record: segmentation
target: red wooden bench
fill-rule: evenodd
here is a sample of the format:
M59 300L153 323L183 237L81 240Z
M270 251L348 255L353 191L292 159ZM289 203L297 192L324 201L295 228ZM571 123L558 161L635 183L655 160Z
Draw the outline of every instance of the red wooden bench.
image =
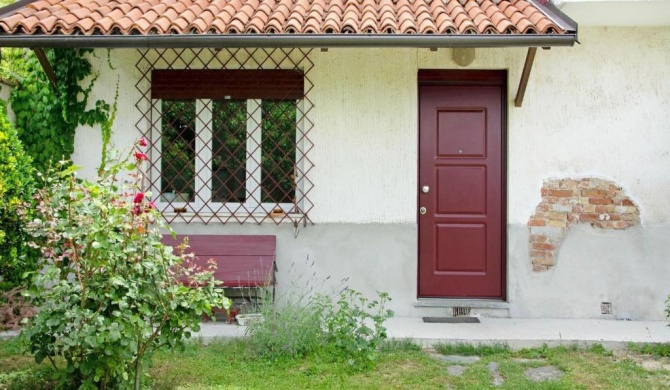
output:
M192 253L196 256L194 263L206 269L208 261L213 258L217 266L214 272L214 278L222 283L221 287L226 288L226 296L233 299L234 304L238 306L248 303L257 304L262 297L259 293L265 288L269 288L273 301L276 269L275 257L276 249L276 236L270 235L189 235L178 235L174 238L170 235L163 235L162 241L164 245L173 246L175 254L179 254L178 246L187 238L189 247L184 253Z

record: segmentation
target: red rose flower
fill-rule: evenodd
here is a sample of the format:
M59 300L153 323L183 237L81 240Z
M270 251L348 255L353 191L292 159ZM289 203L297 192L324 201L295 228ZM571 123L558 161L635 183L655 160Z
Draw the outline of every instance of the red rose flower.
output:
M133 200L133 203L137 204L142 202L142 201L144 198L144 193L140 192L138 192L135 196Z
M145 138L143 137L141 138L140 138L137 144L142 147L146 147L148 144Z
M144 161L148 160L148 158L145 153L139 152L135 152L134 154L137 161L138 162Z

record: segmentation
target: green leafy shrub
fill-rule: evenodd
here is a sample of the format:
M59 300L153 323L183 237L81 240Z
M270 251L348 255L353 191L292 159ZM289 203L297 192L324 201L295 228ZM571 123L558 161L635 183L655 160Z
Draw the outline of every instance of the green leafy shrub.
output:
M26 215L16 211L29 210L34 190L33 171L30 158L26 156L15 130L7 118L5 103L0 101L0 290L8 290L26 283L21 276L26 272L35 270L37 257L35 251L31 251L25 244L29 237L24 229Z
M379 299L370 301L359 292L347 288L340 295L336 304L328 307L325 314L324 321L329 345L335 355L346 362L350 367L361 370L372 366L377 358L377 350L381 342L387 338L384 322L393 316L393 311L385 309L385 305L390 299L389 295L384 292L379 293Z
M38 363L47 359L58 369L54 356L64 357L65 367L59 370L63 385L83 389L106 388L113 389L140 388L141 371L149 364L153 352L164 347L182 347L193 331L199 331L201 315L211 315L212 307L229 307L221 289L215 288L212 270L198 270L193 267L189 255L175 256L170 248L161 244L161 229L168 229L150 199L151 194L140 191L141 175L136 167L147 158L141 150L134 150L131 155L137 160L118 159L118 153L110 152L117 160L103 167L100 177L94 181L78 180L75 176L76 167L62 168L61 173L44 176L45 185L37 194L38 205L35 219L28 226L35 239L34 245L40 248L42 271L36 274L30 296L39 306L39 312L24 331L30 350ZM137 145L147 146L142 139Z

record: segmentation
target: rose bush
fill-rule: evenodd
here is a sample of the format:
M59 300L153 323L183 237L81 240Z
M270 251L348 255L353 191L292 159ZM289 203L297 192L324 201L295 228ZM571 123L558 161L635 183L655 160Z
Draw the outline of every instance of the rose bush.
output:
M175 256L171 248L161 244L161 231L169 230L151 201L151 194L141 190L142 175L140 168L146 157L143 151L147 141L141 139L123 160L117 152L110 153L111 161L103 166L99 177L94 181L76 179L76 168L63 163L61 171L43 176L43 189L38 192L36 217L29 225L29 230L35 240L32 245L40 249L42 270L36 274L29 295L39 307L39 314L32 319L24 332L36 361L49 360L61 375L62 384L67 388L94 389L111 389L140 388L143 368L149 363L153 352L162 347L174 348L182 346L185 339L199 329L202 315L212 315L212 307L229 308L229 302L214 282L212 270L202 270L187 266L189 255ZM64 357L65 367L58 367L56 356Z

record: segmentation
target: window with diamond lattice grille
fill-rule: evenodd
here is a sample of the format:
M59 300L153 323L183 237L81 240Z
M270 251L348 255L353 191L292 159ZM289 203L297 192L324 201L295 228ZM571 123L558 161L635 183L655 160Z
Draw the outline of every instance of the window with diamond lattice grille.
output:
M210 213L214 215L281 216L302 214L302 202L297 192L305 193L300 174L304 169L299 158L303 153L300 134L304 134L302 87L294 73L254 72L236 72L234 81L218 87L208 76L231 81L231 75L222 71L202 73L190 72L189 76L201 76L200 80L189 80L188 90L179 90L179 79L176 87L166 82L172 72L163 72L158 75L152 94L152 137L157 152L152 160L152 192L158 194L158 205L164 213ZM262 79L278 76L266 90L258 86L263 80L239 80L240 76L252 77L259 74Z

